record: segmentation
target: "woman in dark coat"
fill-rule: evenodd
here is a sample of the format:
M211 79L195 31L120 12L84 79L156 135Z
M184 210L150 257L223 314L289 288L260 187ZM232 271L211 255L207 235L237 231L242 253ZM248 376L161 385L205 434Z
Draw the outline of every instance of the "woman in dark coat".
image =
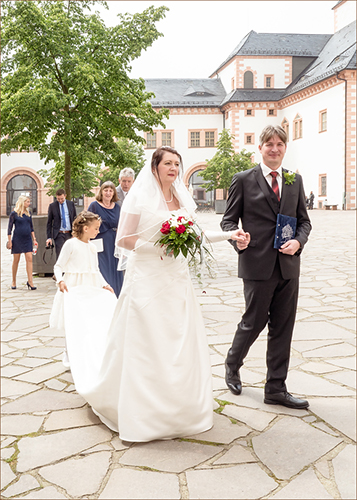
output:
M99 268L104 278L111 286L118 298L123 282L123 272L117 270L118 260L114 255L116 232L118 226L120 213L120 207L116 202L118 198L115 186L111 181L106 181L101 185L95 201L88 206L88 211L99 215L102 220L98 236L92 242L98 241L98 243L103 245L103 251L100 247L98 254Z
M12 289L16 289L16 277L21 254L25 254L27 277L28 277L27 286L29 290L35 290L32 273L33 269L32 260L32 254L34 245L37 245L33 227L31 214L28 209L30 205L30 201L29 197L21 195L18 199L14 211L10 213L8 228L8 241L7 245L13 255L12 274ZM11 240L11 235L14 227L14 231Z

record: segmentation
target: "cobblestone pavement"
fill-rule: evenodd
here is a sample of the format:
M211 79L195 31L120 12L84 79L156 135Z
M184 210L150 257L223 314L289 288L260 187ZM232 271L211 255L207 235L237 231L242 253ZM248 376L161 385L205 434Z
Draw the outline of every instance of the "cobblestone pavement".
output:
M311 215L313 226L310 240L303 253L299 305L287 386L291 392L309 399L311 408L300 411L262 404L265 371L266 332L255 342L241 371L244 386L242 396L234 396L226 389L224 381L224 359L244 307L241 281L237 277L237 256L226 241L215 245L218 273L216 279L209 279L202 288L197 284L196 289L206 324L212 363L215 409L213 430L183 439L137 444L123 443L116 434L101 424L81 397L77 394L69 371L60 363L64 340L47 327L56 284L49 278L35 278L36 291L27 291L23 256L19 269L17 290L11 290L11 255L5 249L6 219L2 220L2 429L2 498L51 499L75 498L98 499L355 499L355 429L355 285L355 212L313 211ZM218 229L221 217L215 214L201 214L202 226Z

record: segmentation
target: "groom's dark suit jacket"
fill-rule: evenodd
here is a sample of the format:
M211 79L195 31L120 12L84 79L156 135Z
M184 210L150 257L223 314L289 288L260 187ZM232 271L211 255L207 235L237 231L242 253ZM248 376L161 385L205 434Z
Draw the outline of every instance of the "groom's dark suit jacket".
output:
M221 223L222 229L227 231L239 228L239 219L241 219L240 227L251 235L251 240L248 248L242 251L238 251L236 245L232 243L239 254L238 277L249 280L267 280L271 277L278 257L283 279L299 278L300 269L300 255L311 230L311 224L307 213L305 197L301 175L296 174L293 184L285 184L285 178L282 179L282 188L281 199L279 203L276 196L264 177L260 164L253 168L236 174L233 178L228 197L226 210ZM277 217L279 213L297 218L297 227L295 239L300 242L301 247L295 255L286 255L273 248Z

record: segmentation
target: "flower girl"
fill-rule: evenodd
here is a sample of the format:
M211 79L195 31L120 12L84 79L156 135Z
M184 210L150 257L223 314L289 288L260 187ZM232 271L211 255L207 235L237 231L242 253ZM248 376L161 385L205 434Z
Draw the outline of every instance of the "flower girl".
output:
M98 215L88 211L83 211L74 220L72 233L74 237L66 241L62 249L59 257L54 267L54 273L58 287L54 300L50 318L50 327L60 330L65 332L67 350L64 349L63 364L69 368L71 346L75 340L71 338L79 328L88 330L88 341L91 334L96 335L102 331L106 331L114 310L116 299L112 288L104 279L98 268L97 247L89 241L95 238L99 231L101 220ZM107 291L113 292L110 295Z

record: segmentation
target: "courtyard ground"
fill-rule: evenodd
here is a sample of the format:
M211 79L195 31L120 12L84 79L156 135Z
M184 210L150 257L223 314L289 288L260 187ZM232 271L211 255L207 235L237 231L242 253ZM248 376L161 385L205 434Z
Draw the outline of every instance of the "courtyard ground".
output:
M355 212L309 211L314 229L303 253L298 311L287 383L290 393L309 399L309 410L294 410L262 403L265 373L266 331L262 333L251 349L242 370L243 392L237 397L228 392L224 380L224 359L244 307L241 280L237 278L237 256L227 241L214 245L218 276L195 285L207 329L207 337L211 356L215 411L213 429L202 434L179 439L138 444L124 443L98 420L84 400L76 392L70 372L65 370L61 362L64 338L49 328L48 321L56 286L51 277L35 278L36 291L27 291L24 256L21 260L16 290L11 290L11 254L5 248L7 220L2 218L2 307L1 364L2 368L1 475L2 498L55 499L356 499L356 430L355 285ZM202 226L218 230L221 216L207 213L200 215Z

